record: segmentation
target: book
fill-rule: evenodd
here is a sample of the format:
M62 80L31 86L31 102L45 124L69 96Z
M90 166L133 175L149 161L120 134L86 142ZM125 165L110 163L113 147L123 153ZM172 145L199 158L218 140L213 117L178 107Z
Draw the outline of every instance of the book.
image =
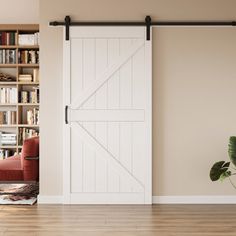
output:
M19 45L39 45L39 32L37 32L33 34L19 34L18 37L18 41Z
M0 87L0 103L3 104L13 104L17 103L17 88L15 87Z
M15 64L16 62L16 50L14 49L1 49L0 52L0 63L3 64Z
M16 111L0 111L0 124L3 125L10 125L14 124L12 125L16 124Z
M38 125L39 123L39 109L37 108L32 108L34 109L27 110L26 116L27 118L27 124L30 125Z
M29 128L19 128L19 142L22 146L24 140L32 137L39 136L39 131L35 129Z
M36 68L34 69L33 70L33 81L35 82L39 82L39 70L40 69Z

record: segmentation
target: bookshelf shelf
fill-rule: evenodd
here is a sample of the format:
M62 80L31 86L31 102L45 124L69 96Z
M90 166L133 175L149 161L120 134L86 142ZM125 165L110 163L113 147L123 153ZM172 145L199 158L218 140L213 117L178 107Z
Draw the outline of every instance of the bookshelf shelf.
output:
M0 49L16 49L17 47L17 45L0 45Z
M21 85L39 85L39 82L19 82L16 84Z
M18 67L39 67L39 64L29 64L31 63L27 64L23 64L19 63L20 64L0 64L0 68L3 67L1 68L6 68L13 67L11 68Z
M22 127L25 128L23 127L28 128L39 128L39 125L35 125L21 124L16 125L19 127Z
M39 49L39 46L37 45L27 45L29 46L25 45L20 45L15 47L18 47L16 48L23 49Z
M17 85L17 82L0 82L0 85Z
M5 137L12 136L11 134L14 134L16 138L17 144L10 145L10 143L5 145L0 145L0 151L13 153L13 151L17 153L21 152L23 140L26 138L39 134L39 125L31 125L26 123L30 122L37 123L39 115L39 110L40 106L39 99L39 88L40 82L38 82L38 74L39 66L38 62L40 46L38 45L30 45L33 42L37 43L38 39L39 25L31 24L16 24L4 25L0 24L0 32L1 40L5 40L7 36L7 41L1 41L5 44L0 45L0 73L10 75L13 79L13 81L6 81L4 78L0 83L0 95L5 93L1 91L7 90L6 91L8 98L0 98L0 113L4 113L4 115L0 114L0 123L8 123L5 117L6 114L10 113L9 117L11 118L10 122L14 124L0 124L0 131ZM32 81L22 80L23 76L32 74ZM33 41L28 41L29 45L20 45L26 43L29 35L33 35ZM13 101L12 98L12 94L8 95L13 91ZM4 45L8 42L11 45ZM5 65L4 62L8 62Z
M20 67L39 67L39 64L16 64Z
M17 67L18 64L0 64L0 68L12 68Z
M1 104L0 102L0 106L16 106L18 104L16 103L11 103Z
M16 105L21 106L39 106L39 103L19 103Z
M10 145L2 145L1 147L0 145L0 149L15 149L18 147L13 145L12 146Z

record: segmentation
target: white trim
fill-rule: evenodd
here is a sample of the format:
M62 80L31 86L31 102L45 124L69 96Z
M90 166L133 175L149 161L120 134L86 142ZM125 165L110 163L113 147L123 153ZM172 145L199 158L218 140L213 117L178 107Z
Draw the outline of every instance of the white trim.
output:
M91 204L89 205L98 204L113 204L117 205L122 204L130 204L128 205L137 204L143 204L144 202L144 194L143 192L141 193L120 193L118 196L117 193L92 193L94 194L88 193L81 193L77 194L75 193L71 196L71 200L73 203L74 204Z
M41 204L62 204L63 202L63 196L59 195L39 195L38 198L38 203Z
M153 204L236 204L236 196L234 195L226 195L228 196L220 195L192 195L188 196L153 196L152 199Z
M152 199L153 204L236 204L236 196L232 195L226 195L228 196L220 195L213 196L209 195L193 195L189 196L153 196ZM59 195L39 195L38 198L38 203L41 204L63 204L63 196Z
M64 118L63 120L63 125L62 123L63 131L63 203L69 203L70 201L70 128L69 124L65 124ZM70 75L71 77L70 70L70 50L71 46L70 44L70 40L63 40L63 93L63 117L65 117L65 106L70 104ZM70 110L68 110L68 117L70 117ZM65 35L65 27L64 30L63 35Z

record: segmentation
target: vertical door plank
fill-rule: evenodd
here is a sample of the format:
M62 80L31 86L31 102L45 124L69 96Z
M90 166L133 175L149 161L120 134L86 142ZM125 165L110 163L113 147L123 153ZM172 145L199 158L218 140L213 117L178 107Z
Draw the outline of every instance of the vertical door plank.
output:
M120 145L120 144L119 122L109 122L108 125L108 149L117 160L121 159L120 158L120 149L119 151ZM113 75L108 81L108 109L119 109L119 71L118 71L113 74ZM114 64L118 58L120 53L119 48L120 47L119 43L119 39L109 39L108 42L108 66L110 66ZM120 190L120 180L119 173L112 168L112 166L109 166L108 181L108 191L111 192L119 192Z
M132 58L130 58L120 69L120 109L131 109L132 107L132 85L133 81L132 74ZM120 162L131 172L132 172L131 168L132 156L131 148L132 142L131 125L132 126L131 122L120 122ZM121 39L120 42L120 55L122 55L126 53L127 49L131 47L132 43L132 39ZM129 185L125 179L121 176L121 181L120 186L121 192L127 192L131 191L130 185Z
M107 160L104 159L101 155L102 154L97 153L96 156L96 191L99 192L107 192L107 179L108 171ZM95 55L96 59L96 78L100 78L99 77L103 71L107 68L108 64L107 59L108 61L107 54L107 39L96 39L96 51ZM96 137L97 141L101 144L106 148L107 148L107 122L96 122ZM107 84L104 84L96 93L96 109L107 109Z
M144 56L145 58L145 49L143 46L133 57L133 76L134 80L133 87L133 106L137 109L145 109L145 113L147 112L146 110L147 84L146 86L147 83L145 75L145 71L143 67L140 67L140 65L145 65ZM147 147L145 135L146 136L145 124L141 123L133 123L133 156L135 156L135 158L133 162L133 172L135 176L137 176L138 179L144 183L145 179L145 172L139 170L142 170L144 165L145 167L147 163L145 152L146 154L146 152Z
M77 94L82 92L83 90L83 40L81 39L72 39L71 42L71 48L73 48L73 50L71 50L71 85L70 89L71 91L70 97L71 95L71 103L73 103L76 98ZM77 134L74 130L75 129L71 129L71 185L71 192L82 192L83 190L83 144L82 140L80 140ZM73 181L73 180L77 180L78 181Z
M86 89L91 86L95 79L95 40L93 39L84 39L83 48L83 89ZM84 143L83 152L83 166L84 170L83 179L83 187L84 185L83 191L86 192L94 192L95 190L95 167L95 153L91 147L85 144ZM93 122L84 122L83 124L85 129L93 136L95 135L95 123ZM87 100L83 106L84 109L94 109L95 107L95 96L93 95Z

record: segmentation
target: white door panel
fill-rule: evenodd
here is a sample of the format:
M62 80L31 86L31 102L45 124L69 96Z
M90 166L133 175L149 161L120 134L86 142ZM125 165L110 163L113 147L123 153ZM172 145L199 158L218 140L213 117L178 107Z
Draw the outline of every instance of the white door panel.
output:
M64 203L71 203L89 204L108 203L150 204L152 195L151 186L151 165L152 161L151 144L151 61L151 41L146 41L145 27L70 27L70 41L64 41L64 105L69 105L69 124L64 124Z

